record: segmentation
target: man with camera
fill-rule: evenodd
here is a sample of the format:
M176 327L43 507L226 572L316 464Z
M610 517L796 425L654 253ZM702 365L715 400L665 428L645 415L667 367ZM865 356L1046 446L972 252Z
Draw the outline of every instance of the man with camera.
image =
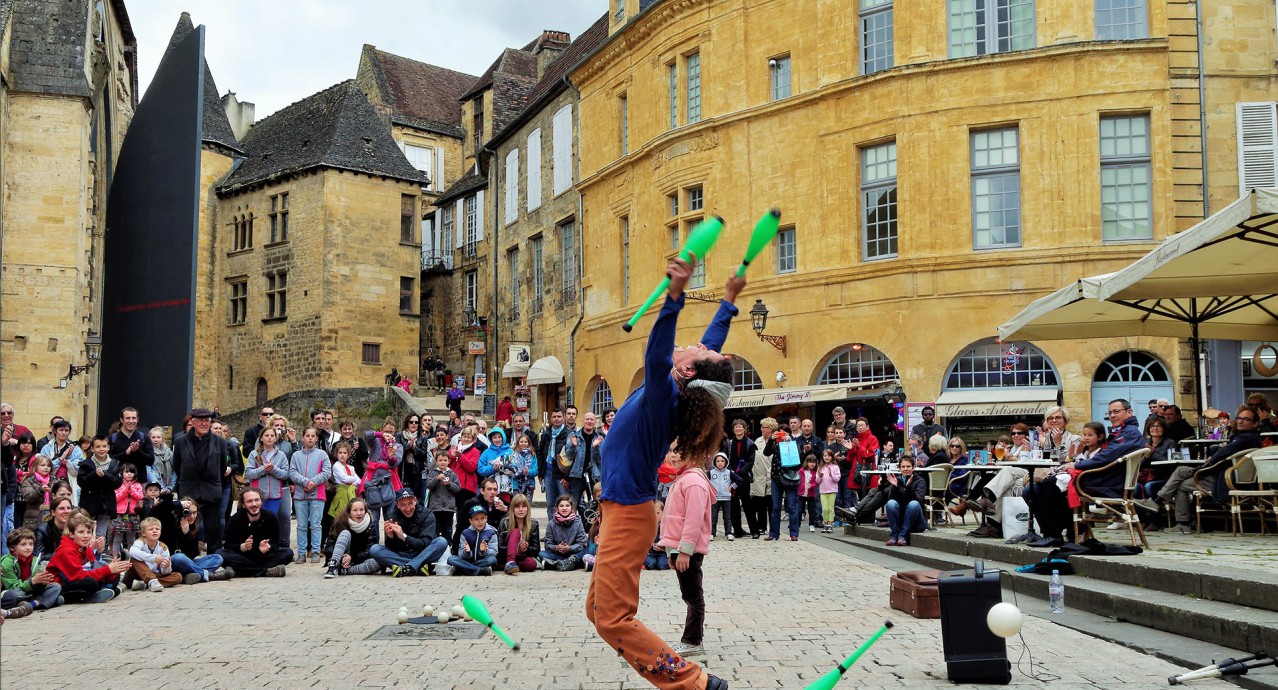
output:
M213 553L222 545L221 505L222 489L228 454L227 441L221 437L211 433L212 412L203 408L195 408L190 413L192 424L191 432L183 435L174 441L173 463L178 475L179 494L197 501L205 535L206 552Z

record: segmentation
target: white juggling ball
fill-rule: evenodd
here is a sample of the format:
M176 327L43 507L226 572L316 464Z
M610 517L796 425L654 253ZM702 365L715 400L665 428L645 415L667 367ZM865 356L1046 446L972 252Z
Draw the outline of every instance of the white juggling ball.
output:
M996 635L1003 638L1009 638L1018 634L1021 630L1023 623L1023 614L1013 603L1001 602L992 607L987 614L986 622L990 630Z
M442 611L437 614L437 619L439 623L444 624L448 623L450 619L450 614L446 611Z
M398 623L403 624L407 623L409 617L408 613L406 609L401 609L397 614L396 619Z
M435 616L433 607L429 605L424 605L422 611L422 615L427 618Z

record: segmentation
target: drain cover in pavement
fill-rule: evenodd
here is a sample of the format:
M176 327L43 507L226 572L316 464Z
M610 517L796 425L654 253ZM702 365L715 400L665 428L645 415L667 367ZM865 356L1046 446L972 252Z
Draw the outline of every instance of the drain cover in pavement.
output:
M483 625L472 623L452 623L450 624L386 625L378 629L368 636L366 640L442 640L475 639L482 637L486 629Z

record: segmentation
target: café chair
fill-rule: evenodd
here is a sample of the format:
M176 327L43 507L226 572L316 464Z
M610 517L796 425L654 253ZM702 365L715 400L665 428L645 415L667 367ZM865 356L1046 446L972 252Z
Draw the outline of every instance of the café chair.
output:
M950 481L954 472L954 466L949 463L938 463L933 465L928 465L925 472L928 482L925 510L930 524L935 528L935 521L934 517L936 512L945 513L948 506L947 493ZM967 525L963 516L963 524Z
M1194 484L1198 487L1190 493L1195 505L1196 529L1197 533L1201 535L1204 514L1212 514L1229 515L1232 523L1232 508L1227 505L1215 503L1212 489L1215 485L1215 474L1220 470L1209 472L1204 469L1196 470L1192 477ZM1239 463L1248 455L1252 453L1255 449L1248 449L1237 452L1226 459L1227 471Z
M1261 534L1267 534L1266 516L1272 514L1278 528L1278 447L1270 447L1252 451L1232 467L1226 470L1225 477L1230 496L1231 528L1235 535L1245 533L1242 520L1244 511L1254 513L1259 519Z
M1150 549L1140 518L1137 514L1134 500L1141 463L1152 452L1147 447L1119 458L1104 466L1080 472L1074 479L1074 485L1081 502L1074 512L1075 540L1081 544L1085 534L1091 532L1091 525L1120 520L1127 525L1132 546L1136 546L1137 536L1145 549ZM1084 478L1091 474L1099 474L1113 469L1120 463L1124 464L1124 484L1122 497L1102 497L1089 495L1083 487ZM1102 512L1094 513L1089 510L1093 506L1101 508Z

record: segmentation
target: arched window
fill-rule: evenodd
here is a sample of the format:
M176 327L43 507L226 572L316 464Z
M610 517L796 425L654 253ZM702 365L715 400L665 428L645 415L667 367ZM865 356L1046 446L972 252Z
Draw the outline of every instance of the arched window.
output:
M603 414L604 410L610 408L614 407L611 389L607 381L601 378L598 381L594 389L591 400L590 411L598 416Z
M870 346L861 344L853 344L841 350L826 362L817 381L817 385L830 384L849 384L896 379L898 375L894 365L882 352Z
M733 388L737 391L755 390L764 388L762 382L755 368L745 358L734 355L728 355L733 367Z
M1130 350L1114 354L1100 364L1093 377L1093 382L1119 382L1142 383L1170 382L1170 377L1164 365L1147 352Z
M945 379L944 390L953 390L1016 387L1059 387L1059 377L1054 364L1041 350L1032 344L1024 342L999 342L989 339L971 345L957 356L949 368Z
M267 382L265 378L259 378L256 385L256 406L263 406L269 398Z

